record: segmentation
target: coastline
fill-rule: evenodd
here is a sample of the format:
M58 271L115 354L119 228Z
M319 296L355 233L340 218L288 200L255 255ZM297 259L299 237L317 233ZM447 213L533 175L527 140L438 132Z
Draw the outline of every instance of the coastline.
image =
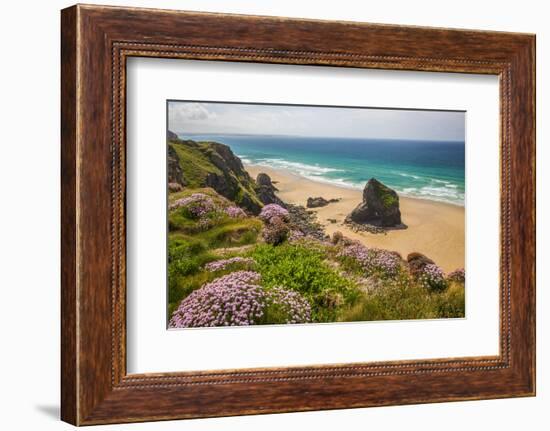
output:
M348 226L343 223L344 219L362 200L362 190L359 190L312 180L285 170L250 164L244 164L245 168L254 179L262 171L270 176L278 190L277 194L283 201L305 207L307 198L321 196L326 199L340 198L339 202L331 203L324 207L309 209L316 213L319 221L330 236L337 230L350 238L355 239L370 247L377 247L397 251L405 258L410 253L416 251L424 254L433 260L447 273L465 266L465 208L453 204L399 195L402 220L409 228L402 230L388 230L386 234L374 234L367 232L355 232Z

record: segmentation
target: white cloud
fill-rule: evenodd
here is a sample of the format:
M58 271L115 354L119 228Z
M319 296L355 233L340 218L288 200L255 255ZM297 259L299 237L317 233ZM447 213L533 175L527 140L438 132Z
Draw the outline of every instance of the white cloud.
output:
M169 102L169 129L178 133L221 134L227 133L290 135L340 137L409 139L428 140L465 140L465 112L362 108L321 107L289 105L272 105L206 102Z
M174 127L185 128L190 124L198 122L203 122L207 120L215 121L216 115L215 113L210 111L204 103L191 103L169 102L168 112L169 118L169 125Z

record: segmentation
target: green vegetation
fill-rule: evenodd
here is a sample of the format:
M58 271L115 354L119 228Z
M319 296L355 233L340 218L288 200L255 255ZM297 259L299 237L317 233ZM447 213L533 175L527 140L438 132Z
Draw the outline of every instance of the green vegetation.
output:
M364 320L368 321L449 318L464 317L465 306L464 301L464 286L457 284L443 292L432 292L417 283L407 274L403 273L396 279L388 280L370 293L362 295L356 302L348 307L342 314L341 321L355 321Z
M398 203L398 198L396 194L389 188L382 184L378 182L376 185L376 193L380 198L384 206L384 207L388 208Z
M235 205L209 188L187 189L169 195L169 204L173 205L179 200L198 194L211 199L216 209L198 218L185 207L169 210L169 240L168 253L169 311L170 315L189 294L221 276L240 270L253 270L261 276L261 285L268 289L281 288L299 293L311 306L311 322L392 320L464 317L464 282L447 280L443 290L428 289L425 278L410 275L407 265L396 254L383 250L369 249L358 244L344 245L342 240L337 245L308 238L286 240L280 245L267 244L261 234L269 227L259 218L254 216L230 217L223 209ZM268 305L260 323L283 323L288 314L281 303ZM215 270L204 268L208 263L238 257L236 261Z
M196 142L192 140L185 140L173 139L167 143L176 153L183 177L184 184L192 189L201 188L211 186L219 193L237 204L246 208L253 212L258 212L262 205L256 194L254 182L244 169L240 160L231 151L227 146L214 142Z
M354 283L345 278L328 263L326 251L322 247L314 248L305 243L295 244L286 243L279 246L263 244L257 245L248 255L256 261L256 271L260 273L264 286L281 286L299 292L311 302L314 321L322 322L335 321L339 311L337 306L346 302L353 302L359 293Z
M226 145L210 142L183 141L173 138L168 144L174 150L171 177L182 183L168 195L168 312L171 317L177 309L178 318L170 322L173 327L204 326L203 319L211 325L232 324L254 324L421 319L465 317L464 270L460 269L447 276L432 262L414 270L397 253L367 247L338 235L331 242L303 234L313 222L309 218L293 222L286 209L274 203L263 208L257 194L257 186L244 169L241 162ZM397 204L397 197L392 190L379 183L376 192L385 207Z
M169 225L168 246L168 281L169 315L183 298L206 282L210 281L215 277L201 268L207 263L232 254L226 249L236 248L256 243L263 223L255 217L239 218L232 218L222 212L214 212L209 219L211 223L205 225L187 213L185 208L169 211L168 221ZM188 189L169 195L169 205L180 199L188 197L195 193L200 193L208 196L221 208L228 206L230 202L216 193L211 189L202 188L192 190ZM231 269L239 269L237 265Z
M185 182L191 188L203 187L208 173L221 174L221 170L216 167L209 159L205 153L201 149L202 147L197 143L193 141L174 141L169 144L175 151L178 156L180 165L182 169Z

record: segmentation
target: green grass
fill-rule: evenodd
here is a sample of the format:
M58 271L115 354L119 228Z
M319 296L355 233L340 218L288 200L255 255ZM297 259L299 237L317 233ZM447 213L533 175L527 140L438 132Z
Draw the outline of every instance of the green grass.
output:
M262 284L267 287L274 286L280 286L297 291L306 297L312 306L312 314L314 321L321 322L335 321L340 310L340 304L352 301L357 297L358 292L353 282L345 278L326 261L326 255L323 251L300 244L285 244L277 246L263 244L256 246L248 255L256 260L256 270L262 275Z
M464 317L465 308L464 299L464 286L457 283L442 292L431 292L415 282L404 273L396 280L387 280L382 286L376 287L372 293L365 293L352 305L341 314L341 321L361 321L394 320L425 319L445 318Z
M211 163L207 156L202 152L199 145L191 141L185 141L181 143L170 142L169 144L176 152L179 158L180 164L186 184L191 188L195 188L203 186L205 181L206 175L210 172L221 174L221 171Z

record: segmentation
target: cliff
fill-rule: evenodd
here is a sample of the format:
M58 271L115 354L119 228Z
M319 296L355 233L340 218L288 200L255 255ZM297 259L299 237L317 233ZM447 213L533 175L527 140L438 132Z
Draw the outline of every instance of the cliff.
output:
M191 140L182 140L174 136L173 132L168 132L168 176L169 182L174 182L192 188L210 187L221 195L254 214L258 213L263 205L256 192L256 183L245 170L241 161L231 150L227 145L215 142L198 142Z

